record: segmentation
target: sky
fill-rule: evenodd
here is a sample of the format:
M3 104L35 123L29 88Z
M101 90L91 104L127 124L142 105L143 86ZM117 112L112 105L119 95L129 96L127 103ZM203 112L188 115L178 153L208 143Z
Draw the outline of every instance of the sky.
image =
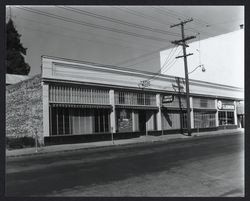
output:
M6 23L11 16L16 28L21 35L21 41L24 47L28 48L25 60L31 67L30 76L41 73L41 56L45 55L98 63L153 72L158 72L161 67L160 51L174 47L171 41L181 39L181 32L180 28L170 28L170 25L178 23L182 20L186 20L192 18L192 22L186 24L185 29L185 36L193 35L198 36L192 41L201 41L205 39L239 30L241 24L244 24L244 6L121 6L69 6L65 7L61 6L6 6ZM210 69L216 69L217 65L213 65ZM220 82L220 80L214 80L214 82ZM213 51L213 49L205 50L208 51ZM202 51L207 48L203 47ZM226 77L223 79L230 79Z

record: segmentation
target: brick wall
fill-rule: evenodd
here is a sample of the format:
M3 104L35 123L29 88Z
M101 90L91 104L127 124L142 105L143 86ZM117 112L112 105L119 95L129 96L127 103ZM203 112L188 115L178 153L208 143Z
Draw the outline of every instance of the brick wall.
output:
M26 80L13 85L6 86L6 137L22 137L26 136L33 137L35 136L35 131L37 131L40 143L43 144L43 140L42 107L42 94L41 75L38 75Z

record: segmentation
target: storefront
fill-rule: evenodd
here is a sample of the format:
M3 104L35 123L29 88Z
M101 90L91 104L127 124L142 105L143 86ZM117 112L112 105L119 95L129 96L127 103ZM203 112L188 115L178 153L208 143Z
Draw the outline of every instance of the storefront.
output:
M116 139L136 137L143 135L156 135L178 133L186 132L187 124L187 114L186 95L184 90L180 92L172 87L176 85L176 78L165 75L158 75L156 79L152 80L147 87L141 88L139 84L143 81L148 80L156 75L149 72L135 70L97 64L44 56L42 59L42 74L24 82L28 83L9 87L7 98L8 111L17 111L17 107L29 108L30 106L28 101L19 102L19 105L11 101L17 92L21 95L31 93L36 95L29 95L33 105L37 104L37 113L33 112L23 117L22 122L26 122L19 126L19 119L14 119L12 113L7 113L7 133L12 133L24 124L28 124L31 126L24 133L30 136L34 136L34 131L38 130L39 139L46 144L67 143L69 138L71 143L104 140L110 140L112 135ZM208 131L212 130L232 128L237 127L238 119L236 111L236 103L244 100L244 93L243 89L235 87L199 81L194 80L190 80L190 108L191 126L192 132ZM32 124L34 115L39 116L40 121ZM33 87L34 80L37 86ZM25 101L28 96L23 96Z
M237 116L235 104L235 101L223 100L219 100L217 101L218 113L218 117L219 125L220 127L224 127L228 126L237 125Z
M116 128L117 128L116 132L137 132L137 131L141 132L152 131L157 129L156 122L156 114L158 110L156 103L156 94L147 92L136 91L130 92L132 91L126 91L115 91L115 96L116 118Z
M162 126L163 130L180 130L182 133L184 128L185 130L187 127L187 114L186 110L187 106L186 104L186 100L185 96L181 95L182 96L177 95L167 94L162 94L161 98L162 100ZM172 96L172 100L168 101L165 104L164 100L165 96L170 97Z
M197 97L193 97L193 108L194 124L194 128L198 129L197 130L205 128L215 128L216 126L217 113L216 104L216 99L210 98Z

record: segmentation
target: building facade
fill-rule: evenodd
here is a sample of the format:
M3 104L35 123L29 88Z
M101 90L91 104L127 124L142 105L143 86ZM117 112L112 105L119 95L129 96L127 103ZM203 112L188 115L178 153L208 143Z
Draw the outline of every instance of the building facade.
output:
M94 141L97 140L110 140L112 132L115 139L137 137L141 135L158 135L185 132L187 127L186 119L186 103L185 88L181 94L173 87L176 82L176 78L171 76L163 75L157 75L147 72L83 62L44 56L42 60L41 88L42 94L42 127L39 134L43 140L42 143L51 144ZM236 103L243 100L244 94L243 90L239 88L205 82L190 80L191 125L193 132L199 132L205 130L212 130L232 128L237 127L237 122ZM150 86L143 88L139 87L141 81L149 79L155 77L151 80ZM172 100L165 102L161 101L169 95Z

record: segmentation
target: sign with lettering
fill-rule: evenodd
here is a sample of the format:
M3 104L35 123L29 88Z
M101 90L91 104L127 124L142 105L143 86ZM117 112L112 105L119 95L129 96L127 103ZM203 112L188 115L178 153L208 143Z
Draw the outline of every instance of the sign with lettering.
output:
M217 103L217 108L220 110L235 110L235 106L232 104L227 104L221 103L223 102L219 100Z
M174 98L174 95L164 95L162 99L162 104L166 103L170 103L173 102Z

